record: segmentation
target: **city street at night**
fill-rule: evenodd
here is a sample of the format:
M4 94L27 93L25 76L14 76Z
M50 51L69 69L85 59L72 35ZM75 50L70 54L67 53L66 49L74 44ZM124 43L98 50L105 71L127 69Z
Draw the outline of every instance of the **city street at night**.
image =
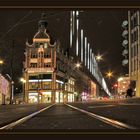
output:
M1 113L0 111L1 117L1 128L0 126L1 131L7 130L18 131L42 131L42 130L47 132L56 131L82 131L87 131L91 132L98 131L108 131L106 130L112 131L116 130L117 131L121 131L125 130L129 131L134 130L139 130L140 128L140 112L139 108L140 104L139 105L140 99L138 98L134 98L136 99L130 99L122 100L120 99L104 101L99 101L99 100L89 103L84 102L84 103L71 103L63 104L64 103L55 104L51 105L53 106L41 104L39 105L28 105L28 110L25 111L25 108L27 108L27 105L13 105L10 109L7 105L7 111L2 113L2 109L4 109L4 105L1 109ZM22 122L25 118L25 117L29 116L35 112L36 112L43 109L43 108L47 108L45 110L37 114L30 117L23 122ZM9 120L9 118L13 118L10 123L6 123L5 119ZM5 125L2 126L2 122L5 122ZM48 106L48 108L45 107ZM19 120L20 117L20 122ZM10 125L13 124L15 125Z
M82 10L78 9L68 10L36 9L20 9L4 9L0 11L0 17L2 20L0 28L0 132L65 132L138 132L140 129L140 55L140 38L139 40L140 30L139 22L140 16L140 11L131 9L106 9Z

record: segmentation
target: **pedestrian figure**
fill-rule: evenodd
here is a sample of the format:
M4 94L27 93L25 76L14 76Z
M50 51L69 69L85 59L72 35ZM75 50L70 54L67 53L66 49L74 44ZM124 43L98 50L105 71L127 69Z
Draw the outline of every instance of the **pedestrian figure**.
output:
M130 86L127 90L126 99L128 97L132 97L133 95L133 90Z

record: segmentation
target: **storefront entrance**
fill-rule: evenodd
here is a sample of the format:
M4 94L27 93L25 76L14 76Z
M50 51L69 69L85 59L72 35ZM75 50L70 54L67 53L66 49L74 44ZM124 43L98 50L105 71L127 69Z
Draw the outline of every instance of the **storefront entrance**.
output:
M62 103L63 101L63 93L61 92L56 92L55 102L58 103Z

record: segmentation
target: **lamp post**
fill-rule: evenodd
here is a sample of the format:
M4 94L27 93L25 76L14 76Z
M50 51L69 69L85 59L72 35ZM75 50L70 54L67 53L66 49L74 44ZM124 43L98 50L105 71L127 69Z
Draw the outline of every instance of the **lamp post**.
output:
M25 86L26 80L24 78L20 78L20 81L22 82L22 86L23 98L24 103L25 101Z
M2 71L1 66L2 66L4 62L2 62L4 61L0 59L0 74Z
M10 104L13 104L14 96L14 82L10 76L11 75L7 74L5 75L10 79L11 85L11 89L10 100Z
M2 68L1 67L3 64L3 60L0 60L0 75L1 77ZM2 104L5 105L5 94L2 94L2 101L3 99Z

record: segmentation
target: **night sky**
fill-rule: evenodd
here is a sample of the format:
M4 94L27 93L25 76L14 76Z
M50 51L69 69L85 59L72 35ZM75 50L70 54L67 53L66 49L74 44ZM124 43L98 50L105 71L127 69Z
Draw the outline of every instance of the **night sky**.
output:
M127 19L127 11L120 9L94 9L90 10L81 12L80 17L80 25L84 30L84 35L88 37L88 41L91 45L93 49L95 55L99 53L103 55L103 61L99 63L99 67L100 67L103 74L109 70L113 70L115 77L123 74L128 73L127 68L122 66L122 61L124 58L122 54L123 47L122 46L123 37L121 35L123 30L121 26L123 20ZM24 52L26 39L28 38L29 42L32 43L32 39L34 35L38 30L38 22L41 16L42 10L9 10L0 10L0 20L1 18L0 27L0 58L3 59L5 63L2 68L3 74L10 73L11 52L13 50L14 55L13 60L14 61L13 66L13 75L16 86L18 87L19 79L22 75L22 69L24 57ZM53 41L59 39L61 42L62 47L69 47L69 11L57 10L46 11L48 24L48 29ZM14 41L14 48L13 45L13 39Z

